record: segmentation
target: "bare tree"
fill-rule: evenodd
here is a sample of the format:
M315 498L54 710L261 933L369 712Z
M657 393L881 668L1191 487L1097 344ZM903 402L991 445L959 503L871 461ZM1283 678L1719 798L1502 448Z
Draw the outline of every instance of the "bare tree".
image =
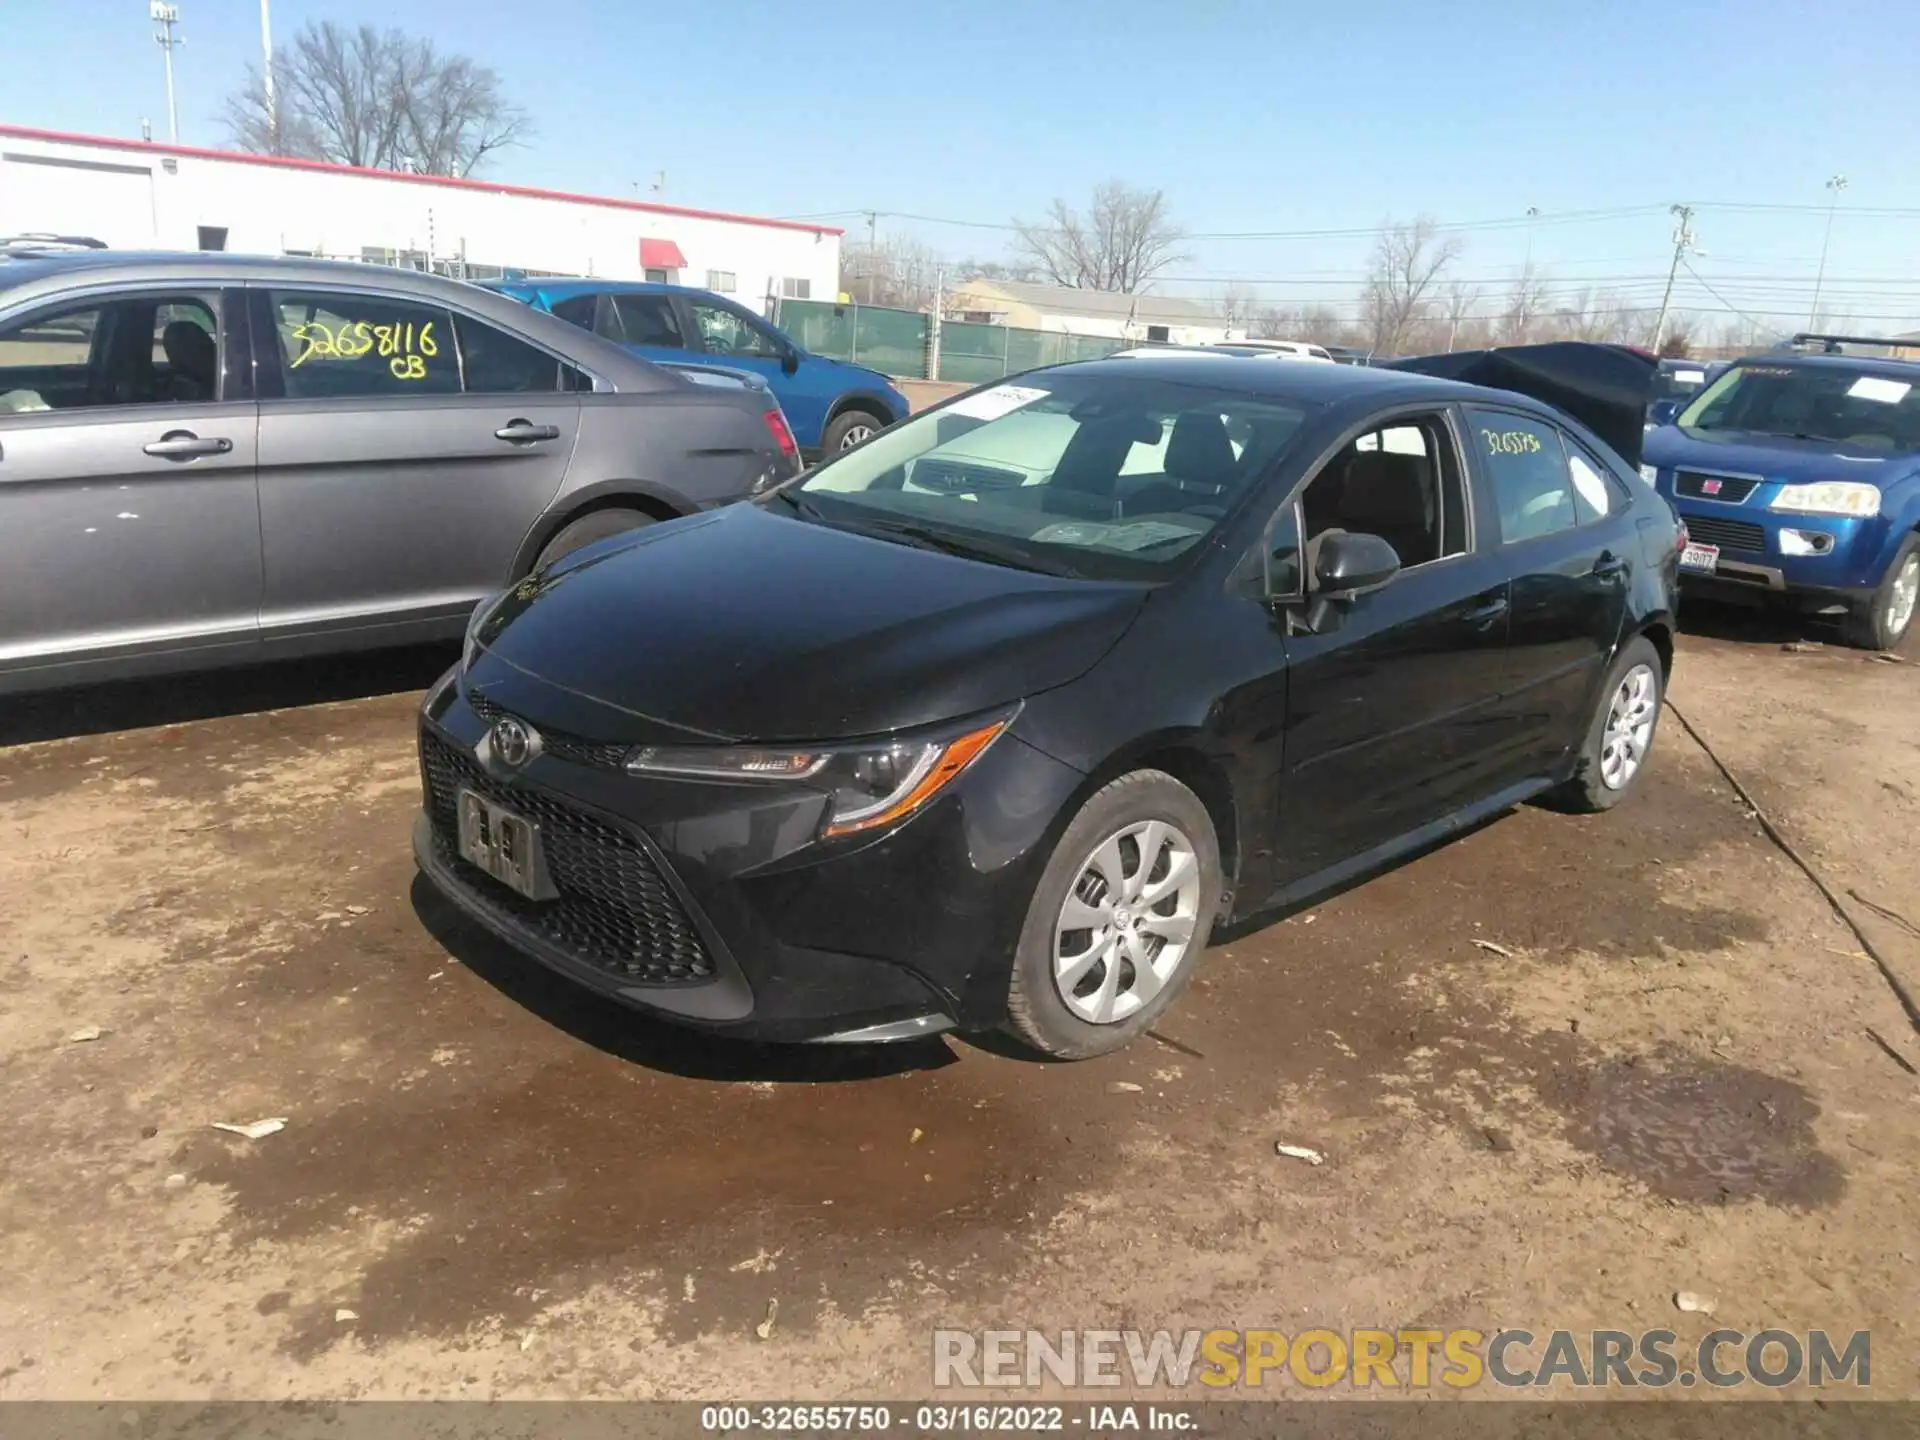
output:
M941 260L927 245L905 236L889 236L872 246L861 243L848 245L843 252L842 270L848 291L863 303L920 311L931 310L935 302Z
M1224 324L1228 329L1244 335L1250 331L1256 321L1257 305L1254 293L1248 286L1235 282L1227 285L1219 297L1217 307Z
M1456 280L1447 286L1441 300L1442 313L1446 325L1445 350L1484 348L1490 341L1488 326L1476 315L1483 295L1481 289Z
M1502 344L1525 344L1534 338L1538 323L1548 304L1547 280L1529 261L1516 277L1506 296L1504 313L1500 316L1496 334Z
M1328 306L1316 304L1302 307L1268 307L1258 312L1253 318L1251 327L1260 338L1296 340L1325 345L1349 345L1358 341L1364 344L1364 337L1356 333L1354 327Z
M1170 220L1164 194L1159 190L1134 190L1116 178L1096 187L1084 215L1056 198L1043 222L1032 224L1015 220L1019 247L1045 279L1060 286L1124 293L1136 293L1168 266L1186 258L1177 251L1183 233Z
M1436 220L1424 215L1407 224L1386 223L1377 237L1370 274L1363 290L1363 313L1375 352L1397 354L1419 322L1431 312L1433 290L1462 247L1456 237L1441 238Z
M464 56L440 52L430 41L364 25L351 30L325 20L302 27L290 45L277 50L272 63L277 105L270 105L261 71L250 68L247 84L227 100L226 123L233 141L244 151L326 160L354 166L466 176L498 149L527 139L532 131L525 113L506 99L498 73Z

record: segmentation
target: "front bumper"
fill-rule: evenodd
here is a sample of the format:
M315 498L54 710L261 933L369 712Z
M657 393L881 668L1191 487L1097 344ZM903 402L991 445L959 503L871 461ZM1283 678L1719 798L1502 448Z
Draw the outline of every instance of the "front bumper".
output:
M983 1029L1003 1019L1012 956L1055 826L1083 778L1008 734L921 811L890 831L825 843L817 839L825 798L802 787L731 785L629 775L612 762L620 748L561 740L514 774L479 758L475 749L489 725L448 678L429 694L420 718L424 805L412 837L416 862L437 891L517 950L612 999L679 1022L746 1038L780 1041L897 1039L956 1026ZM560 898L529 902L457 857L451 794L467 787L540 822ZM490 699L539 726L535 696L509 697L490 687Z
M1883 541L1873 522L1844 517L1776 512L1749 505L1718 505L1669 496L1692 541L1718 546L1720 555L1713 574L1682 569L1679 576L1688 589L1713 593L1748 592L1786 596L1808 609L1847 607L1872 596L1879 582L1872 570ZM1800 538L1799 549L1825 544L1822 554L1791 553L1782 532L1793 532Z

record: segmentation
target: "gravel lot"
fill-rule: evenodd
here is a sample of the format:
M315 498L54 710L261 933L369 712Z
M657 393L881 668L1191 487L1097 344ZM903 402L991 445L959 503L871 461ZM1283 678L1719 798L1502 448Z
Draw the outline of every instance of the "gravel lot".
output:
M0 1397L915 1396L928 1391L932 1326L1596 1327L1874 1330L1874 1394L1920 1396L1911 1335L1920 1229L1918 1081L1880 1046L1920 1064L1920 1042L1886 980L1670 714L1642 791L1609 816L1576 820L1527 808L1317 908L1218 941L1157 1042L1091 1064L1040 1067L956 1040L872 1051L735 1048L655 1025L575 992L504 953L416 885L406 838L417 801L412 710L445 653L410 653L8 703L0 735L0 1274ZM1842 650L1782 651L1797 634L1702 610L1681 645L1675 702L1840 895L1895 972L1920 986L1920 895L1919 669ZM210 1125L285 1116L280 1133L249 1141ZM1675 1312L1679 1289L1716 1296L1713 1316ZM1320 1168L1275 1155L1281 1139L1325 1151Z

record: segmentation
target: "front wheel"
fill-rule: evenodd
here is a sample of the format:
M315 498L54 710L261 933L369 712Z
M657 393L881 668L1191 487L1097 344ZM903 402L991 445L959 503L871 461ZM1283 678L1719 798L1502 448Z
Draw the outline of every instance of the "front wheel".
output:
M1859 648L1883 652L1892 650L1900 644L1911 626L1920 597L1920 537L1909 535L1899 549L1874 595L1850 616L1845 627L1845 637L1848 643Z
M823 437L822 448L830 454L853 448L876 436L885 426L886 422L866 411L850 410L837 417L829 424Z
M1548 795L1549 801L1556 807L1585 814L1607 810L1624 798L1642 773L1654 736L1664 694L1664 667L1653 643L1641 634L1623 646L1610 669L1579 754L1573 778Z
M1056 1059L1083 1059L1116 1050L1150 1027L1190 980L1220 903L1222 884L1218 842L1210 815L1194 793L1165 772L1141 769L1115 780L1091 796L1062 835L1035 891L1019 942L1009 989L1009 1028L1019 1040Z

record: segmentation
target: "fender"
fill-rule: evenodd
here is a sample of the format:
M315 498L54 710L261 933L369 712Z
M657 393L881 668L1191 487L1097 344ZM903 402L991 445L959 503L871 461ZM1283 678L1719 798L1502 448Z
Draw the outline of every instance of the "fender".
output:
M854 390L842 393L829 408L822 431L848 410L853 409L867 410L887 418L887 423L892 424L905 417L896 414L891 403L878 392L870 390Z
M559 530L589 511L616 507L609 502L628 501L626 508L638 509L664 520L697 513L702 507L683 494L658 482L630 479L618 479L598 482L564 493L549 512L537 519L517 549L509 575L515 577L525 575L540 552Z

